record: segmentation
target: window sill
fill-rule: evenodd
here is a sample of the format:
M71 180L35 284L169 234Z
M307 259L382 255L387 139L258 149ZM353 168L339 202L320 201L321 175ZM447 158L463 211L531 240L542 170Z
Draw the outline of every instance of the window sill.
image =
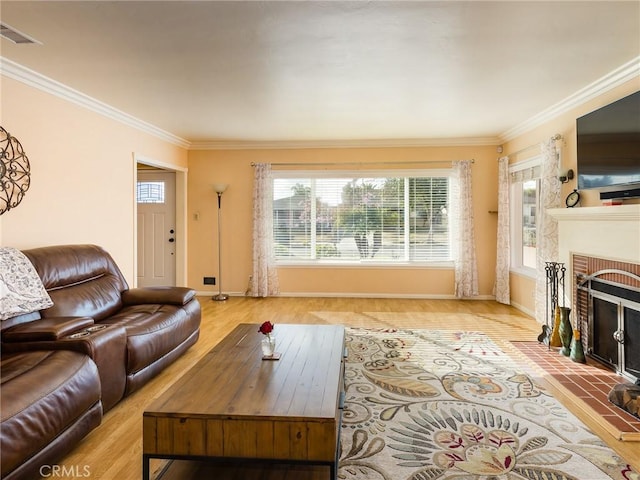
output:
M422 263L402 263L398 262L394 263L370 261L365 260L360 262L336 262L300 261L290 262L280 261L276 262L276 268L331 268L338 269L342 268L347 269L413 269L451 269L455 267L453 261L426 262Z
M525 267L521 267L517 268L511 268L510 270L510 274L512 274L529 278L533 280L537 279L536 278L536 270L531 268Z

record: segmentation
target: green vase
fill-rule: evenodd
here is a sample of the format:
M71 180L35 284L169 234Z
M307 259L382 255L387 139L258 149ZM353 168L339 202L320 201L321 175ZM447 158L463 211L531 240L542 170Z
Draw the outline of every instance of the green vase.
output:
M573 335L573 331L572 326L570 320L570 315L571 309L567 307L559 307L560 312L559 329L559 334L562 345L560 353L565 356L569 356L570 354L571 340Z
M571 342L570 359L575 362L580 363L586 363L586 360L582 343L580 335L580 331L576 329L573 333L573 338Z

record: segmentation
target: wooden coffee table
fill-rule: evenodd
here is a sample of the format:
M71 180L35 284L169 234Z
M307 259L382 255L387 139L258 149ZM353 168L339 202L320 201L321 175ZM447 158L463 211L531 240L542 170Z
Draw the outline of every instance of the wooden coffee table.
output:
M259 333L257 324L241 324L209 352L180 379L151 404L143 413L143 479L149 479L149 459L239 460L254 459L282 463L305 463L329 466L332 480L336 478L344 385L344 328L340 326L276 324L277 351L282 355L279 360L263 360L260 345L263 335Z

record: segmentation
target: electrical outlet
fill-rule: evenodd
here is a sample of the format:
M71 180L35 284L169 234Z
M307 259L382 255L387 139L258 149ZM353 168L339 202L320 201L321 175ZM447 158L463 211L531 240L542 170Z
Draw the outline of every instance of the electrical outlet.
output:
M203 277L203 284L208 285L215 285L216 283L216 278L214 277Z

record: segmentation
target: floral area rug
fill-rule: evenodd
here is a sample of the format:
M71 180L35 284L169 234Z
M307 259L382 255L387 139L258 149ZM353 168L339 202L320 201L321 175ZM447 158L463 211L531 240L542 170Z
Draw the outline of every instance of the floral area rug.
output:
M560 480L596 480L605 479L640 480L640 476L554 398L543 390L484 334L472 332L348 328L347 333L348 356L345 369L346 401L343 420L338 478L344 480L471 480L514 480L531 479Z

